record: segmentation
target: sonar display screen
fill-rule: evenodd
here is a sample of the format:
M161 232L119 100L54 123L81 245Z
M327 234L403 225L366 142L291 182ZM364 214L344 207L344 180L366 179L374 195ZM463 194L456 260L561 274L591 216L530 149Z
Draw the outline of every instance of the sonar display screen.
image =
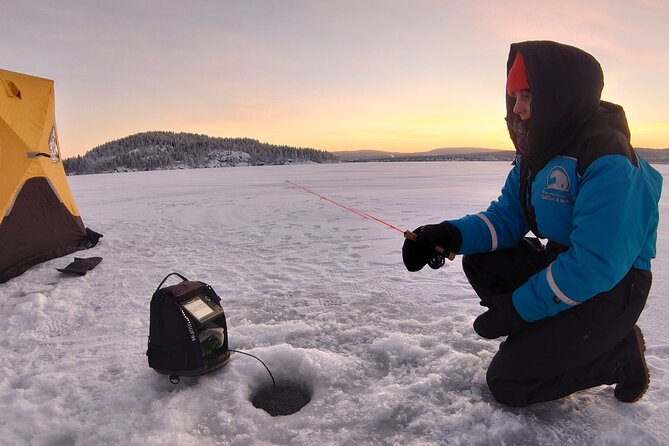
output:
M183 307L200 322L215 313L215 310L211 307L203 300L202 295L195 296L196 297L182 303Z

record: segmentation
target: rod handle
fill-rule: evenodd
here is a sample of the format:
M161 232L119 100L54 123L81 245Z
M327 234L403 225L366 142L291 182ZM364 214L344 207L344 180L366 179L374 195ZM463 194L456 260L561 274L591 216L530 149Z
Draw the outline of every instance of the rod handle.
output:
M409 240L413 240L412 241L416 240L417 236L416 234L408 230L404 231L404 237ZM438 245L434 247L435 251L441 254L445 253L445 249ZM455 253L451 252L449 252L446 257L452 262L455 258Z

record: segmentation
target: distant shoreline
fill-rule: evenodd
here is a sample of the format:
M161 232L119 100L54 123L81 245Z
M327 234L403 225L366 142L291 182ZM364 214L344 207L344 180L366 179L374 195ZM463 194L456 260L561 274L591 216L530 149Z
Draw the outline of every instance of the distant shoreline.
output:
M275 145L248 138L222 138L199 134L153 131L136 134L106 143L91 150L84 155L62 160L67 175L203 168L319 163L360 162L420 162L443 161L513 161L516 156L515 151L477 147L448 147L413 153L405 153L376 150L358 150L331 152L316 149ZM636 149L650 163L669 163L669 149Z
M437 149L429 152L409 153L403 153L363 150L359 151L332 152L341 162L394 162L405 161L414 162L437 161L513 161L516 156L516 151L506 150L468 148L445 148L443 149ZM635 149L648 163L669 164L669 149L655 149L640 148ZM462 150L468 150L463 153Z

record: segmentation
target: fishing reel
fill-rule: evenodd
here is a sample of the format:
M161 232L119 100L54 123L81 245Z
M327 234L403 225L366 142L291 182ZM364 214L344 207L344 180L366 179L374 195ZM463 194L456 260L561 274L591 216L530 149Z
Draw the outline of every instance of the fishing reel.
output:
M444 266L446 257L443 253L439 253L435 252L433 256L428 260L428 265L433 269L438 269Z

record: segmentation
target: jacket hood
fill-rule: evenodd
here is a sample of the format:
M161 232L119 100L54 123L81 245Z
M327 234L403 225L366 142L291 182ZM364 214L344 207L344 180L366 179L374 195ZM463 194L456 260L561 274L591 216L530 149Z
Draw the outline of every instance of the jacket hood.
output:
M604 84L601 66L594 57L584 51L574 47L550 41L528 41L511 44L507 65L507 77L518 51L522 53L525 63L527 80L531 94L531 115L527 137L527 158L534 167L542 166L551 158L562 153L575 143L587 122L594 116L600 105L601 94ZM512 140L519 152L516 130L519 118L512 112L516 100L508 96L505 89L507 126Z

